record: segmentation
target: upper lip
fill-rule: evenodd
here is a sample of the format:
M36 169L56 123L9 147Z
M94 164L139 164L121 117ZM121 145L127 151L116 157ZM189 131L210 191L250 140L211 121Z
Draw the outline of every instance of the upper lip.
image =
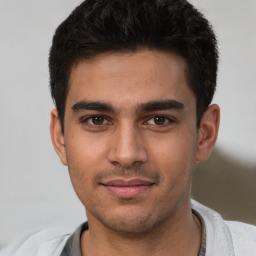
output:
M132 179L128 180L124 179L114 179L109 181L103 182L100 184L107 186L118 186L122 187L137 186L142 185L149 186L155 184L154 182L148 180L142 179Z

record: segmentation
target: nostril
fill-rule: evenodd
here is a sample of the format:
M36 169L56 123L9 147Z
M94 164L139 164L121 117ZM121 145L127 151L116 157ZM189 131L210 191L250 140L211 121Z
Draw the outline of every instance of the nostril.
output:
M118 128L115 132L115 135L111 139L110 145L108 153L108 160L115 166L119 165L125 168L132 166L135 164L139 164L144 163L147 159L147 155L138 129L137 131L133 124L126 122L125 124L124 122L121 124L119 124Z
M110 154L108 158L112 165L116 166L120 166L123 168L128 168L135 165L139 165L145 163L147 160L147 156L146 152L138 152L138 151L134 153L130 152L126 152L126 154L118 154L118 152Z

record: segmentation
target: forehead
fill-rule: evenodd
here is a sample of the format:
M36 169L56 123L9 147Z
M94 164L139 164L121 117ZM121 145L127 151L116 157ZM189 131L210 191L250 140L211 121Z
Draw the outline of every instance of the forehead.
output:
M114 106L122 108L132 108L139 104L150 101L159 100L172 99L184 102L190 101L192 105L196 99L187 83L186 75L186 61L182 58L172 53L154 50L141 50L141 51L129 53L107 53L101 54L89 60L85 60L81 61L72 68L69 83L69 88L66 105L67 109L77 102L82 100L93 101L100 101L110 103Z

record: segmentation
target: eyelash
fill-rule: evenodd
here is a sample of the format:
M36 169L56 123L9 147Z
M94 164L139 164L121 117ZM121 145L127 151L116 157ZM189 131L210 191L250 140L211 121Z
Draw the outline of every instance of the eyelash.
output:
M176 120L173 118L163 115L152 115L154 116L150 116L145 123L147 123L152 119L159 118L163 118L165 119L164 122L168 121L167 122L167 123L156 125L158 124L151 124L156 126L159 127L165 127L173 123L175 123Z
M97 125L95 124L91 124L88 122L90 119L97 118L102 118L104 123L106 121L110 123L112 122L109 122L107 117L100 115L91 115L93 116L88 116L84 118L82 118L81 123L88 123L86 124L92 127L95 127L104 125L106 124L101 124Z
M82 118L80 122L87 125L88 127L96 129L105 127L106 126L114 124L109 120L109 118L108 117L100 115L91 115L93 116L89 116ZM167 127L171 124L175 123L176 121L173 117L169 117L165 115L152 115L148 117L147 117L145 122L143 122L143 126L144 125L154 126L159 128L163 127ZM105 124L98 124L89 123L89 120L91 120L94 118L98 118L103 119L103 122L108 122ZM155 124L150 124L149 121L152 120L155 122L154 118L164 118L164 124L160 124L158 125L154 123Z

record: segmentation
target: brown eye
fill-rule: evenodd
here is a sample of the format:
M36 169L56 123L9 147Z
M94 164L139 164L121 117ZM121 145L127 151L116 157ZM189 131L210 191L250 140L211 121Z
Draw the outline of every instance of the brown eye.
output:
M91 115L93 116L88 116L81 119L80 122L82 125L83 129L84 129L90 132L101 132L109 129L113 124L112 120L108 117L99 115Z
M174 123L175 123L175 120L169 117L160 115L156 115L154 116L153 116L149 119L147 120L146 124L150 125L151 126L160 127L164 127L169 126Z
M97 116L93 116L95 117L91 117L91 123L94 125L100 125L104 124L105 119L103 118L105 117Z
M166 121L166 118L162 116L158 116L154 117L154 123L157 125L164 125Z

